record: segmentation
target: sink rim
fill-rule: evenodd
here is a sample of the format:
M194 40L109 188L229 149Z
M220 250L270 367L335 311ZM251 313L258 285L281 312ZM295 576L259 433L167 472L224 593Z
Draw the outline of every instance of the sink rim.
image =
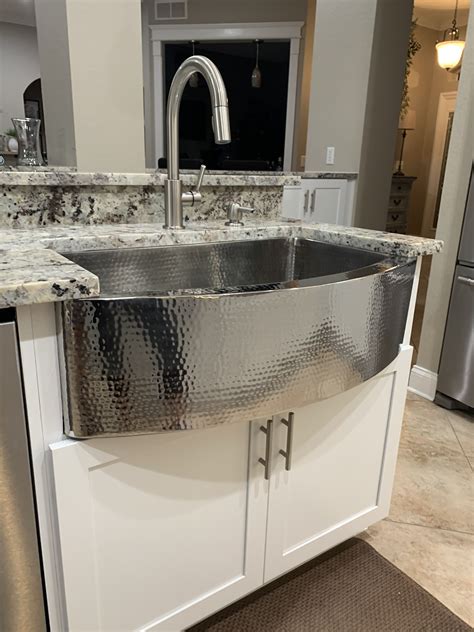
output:
M199 299L206 299L210 297L228 296L232 295L239 296L273 293L277 292L303 290L318 286L338 284L355 280L368 276L381 275L394 269L412 263L417 257L396 256L380 253L365 249L341 244L334 244L317 239L305 237L285 236L263 237L253 239L240 239L220 241L207 241L182 244L161 244L154 246L135 246L116 249L109 248L101 249L89 249L59 253L71 261L70 256L75 254L98 253L114 253L118 251L157 250L173 248L184 248L227 244L256 243L264 241L274 241L309 242L362 253L369 253L381 257L381 259L368 265L342 272L300 279L263 284L255 284L221 287L185 288L130 295L125 294L118 296L102 296L71 299L73 301L127 301L131 302L147 300L188 298ZM100 274L96 273L99 279L100 287Z

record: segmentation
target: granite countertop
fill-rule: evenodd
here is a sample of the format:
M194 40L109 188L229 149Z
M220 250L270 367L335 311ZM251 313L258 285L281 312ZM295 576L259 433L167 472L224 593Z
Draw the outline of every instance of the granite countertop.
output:
M258 220L248 221L244 227L225 227L222 222L188 225L185 231L166 230L155 224L125 224L89 226L83 225L27 229L0 229L0 308L11 306L99 296L99 278L59 254L79 250L136 247L279 237L306 237L330 243L362 248L392 256L411 258L438 252L442 249L442 241L327 224L307 224L299 222Z
M78 172L75 168L63 167L38 167L33 170L26 167L0 167L0 185L17 186L162 186L166 177L166 169L154 170L148 169L141 173L124 173ZM342 172L332 171L328 172L314 171L299 172L287 171L221 171L207 170L202 186L271 186L296 185L300 183L301 179L341 179L352 180L356 179L358 174L354 172ZM180 173L185 186L192 186L196 181L198 171L181 169Z
M142 173L128 173L78 172L72 169L62 168L40 168L33 170L0 168L0 185L13 186L59 186L63 187L78 186L163 186L166 176L166 172L150 170ZM206 172L202 187L229 186L273 186L296 185L300 183L300 176L294 173L274 172L228 172L213 171ZM181 179L184 186L192 186L196 183L198 171L181 170Z

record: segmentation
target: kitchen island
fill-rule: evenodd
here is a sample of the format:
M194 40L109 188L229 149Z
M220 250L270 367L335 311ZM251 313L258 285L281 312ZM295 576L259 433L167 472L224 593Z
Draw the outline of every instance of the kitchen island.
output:
M219 221L190 225L183 231L163 230L154 224L82 225L17 229L7 228L0 232L0 306L16 308L47 597L54 630L181 630L359 532L388 514L411 356L410 336L421 256L439 251L441 242L345 227L261 219L230 229ZM263 418L239 413L215 426L193 430L131 436L110 436L78 441L64 436L64 365L61 360L63 342L56 317L55 303L87 301L101 296L100 276L66 258L70 252L135 248L277 240L299 239L382 254L403 265L414 264L401 334L385 331L384 337L395 336L396 356L367 380L360 374L351 387L308 404L294 400L291 407L270 409ZM243 356L236 368L244 376L251 367ZM354 280L347 279L337 285L350 287ZM212 347L202 348L204 362ZM325 349L328 366L332 348Z

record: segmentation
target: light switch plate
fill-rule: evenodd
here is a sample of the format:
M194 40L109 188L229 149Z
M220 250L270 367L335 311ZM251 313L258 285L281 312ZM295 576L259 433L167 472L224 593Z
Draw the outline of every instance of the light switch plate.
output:
M326 164L331 165L333 165L335 161L335 147L328 146L326 150Z

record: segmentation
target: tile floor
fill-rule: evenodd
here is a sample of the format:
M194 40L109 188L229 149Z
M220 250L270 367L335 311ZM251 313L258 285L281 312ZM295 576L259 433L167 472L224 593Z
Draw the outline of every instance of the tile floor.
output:
M379 552L416 581L465 621L474 627L474 417L458 411L447 411L409 392L407 400L390 515L387 519L369 529L361 536L373 545Z

